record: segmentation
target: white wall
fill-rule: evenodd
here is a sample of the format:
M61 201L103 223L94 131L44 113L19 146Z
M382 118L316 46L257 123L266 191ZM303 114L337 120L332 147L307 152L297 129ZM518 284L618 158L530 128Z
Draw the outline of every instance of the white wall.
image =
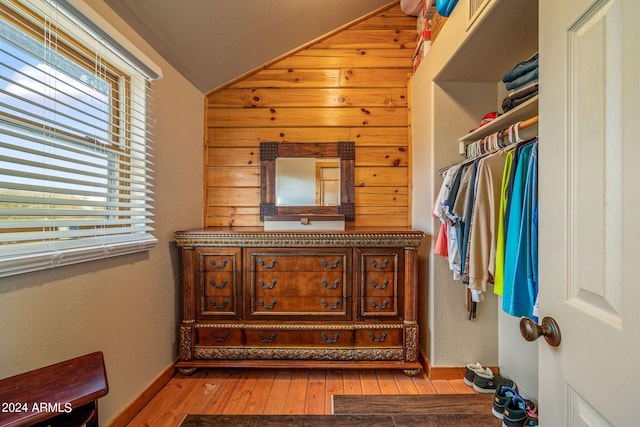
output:
M156 124L154 134L155 224L158 246L147 253L124 256L0 279L0 377L5 377L94 351L104 351L110 393L99 401L101 425L114 418L159 374L174 362L177 354L176 327L179 317L179 252L172 244L172 233L176 230L200 227L202 222L202 186L203 96L127 26L100 0L86 0L87 4L132 42L162 68L164 79L153 83Z
M421 347L433 367L463 366L467 363L478 361L485 365L498 365L503 373L515 379L525 390L525 394L532 397L537 396L537 355L534 347L519 336L518 319L501 313L501 302L490 287L485 300L479 304L477 320L470 321L465 319L464 288L459 282L452 280L446 261L432 252L439 223L431 218L430 212L442 181L437 169L462 160L457 153L458 147L457 140L471 129L476 127L485 113L498 109L506 92L494 71L490 73L494 77L488 78L479 70L490 65L497 56L509 65L514 65L522 54L518 48L529 54L536 41L527 39L521 48L519 39L514 39L512 49L508 51L493 48L494 32L509 31L510 26L493 25L496 21L510 21L518 6L506 0L492 0L485 10L485 15L499 2L498 13L492 13L490 22L478 31L468 30L466 11L469 5L469 0L461 0L411 80L411 90L413 182L413 223L415 228L425 231L431 238L431 242L419 258L421 279L419 320L421 331ZM531 3L527 7L537 9L537 4ZM476 50L478 43L483 50ZM504 65L503 72L509 69Z
M424 260L429 265L423 268L428 278L421 288L421 339L423 351L427 354L431 365L436 367L461 366L476 361L486 365L498 365L497 300L490 290L485 301L479 303L477 319L469 320L466 305L466 288L458 281L454 281L447 262L443 257L432 254L440 222L431 217L433 202L443 181L437 173L440 168L460 161L457 140L470 129L477 126L480 117L495 108L495 94L497 85L493 83L433 83L433 67L420 68L412 80L412 127L414 172L414 226L430 234L431 242Z

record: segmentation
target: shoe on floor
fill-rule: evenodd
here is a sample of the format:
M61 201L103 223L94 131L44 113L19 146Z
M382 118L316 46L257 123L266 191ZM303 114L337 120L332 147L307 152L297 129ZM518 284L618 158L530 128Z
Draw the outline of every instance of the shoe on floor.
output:
M510 380L497 374L493 374L490 368L487 368L482 371L477 371L473 383L474 390L480 393L495 393L498 386L505 385L513 388L514 383Z
M507 401L517 395L517 388L514 383L514 386L512 387L502 385L496 388L494 398L492 409L492 413L499 419L503 419L504 408Z
M484 369L479 362L474 362L476 363L467 364L466 366L466 370L464 378L464 382L467 386L472 387L473 387L473 383L475 378L476 372L480 372L484 371Z
M534 402L530 400L521 398L521 396L517 395L510 399L505 403L503 415L503 427L537 426L538 424L537 408Z

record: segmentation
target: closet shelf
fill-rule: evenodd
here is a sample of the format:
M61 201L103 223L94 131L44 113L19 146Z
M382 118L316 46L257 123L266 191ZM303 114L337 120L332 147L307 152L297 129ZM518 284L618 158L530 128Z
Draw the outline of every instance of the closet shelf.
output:
M459 139L459 154L465 154L465 148L468 144L506 128L519 121L526 120L538 114L538 102L539 96L535 96L522 104L481 127L474 130Z

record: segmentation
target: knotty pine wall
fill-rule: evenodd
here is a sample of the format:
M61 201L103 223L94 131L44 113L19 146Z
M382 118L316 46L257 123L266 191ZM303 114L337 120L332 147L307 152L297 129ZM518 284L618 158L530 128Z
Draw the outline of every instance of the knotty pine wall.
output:
M401 12L399 2L361 19L272 62L256 72L248 74L205 96L205 169L204 222L206 226L260 226L259 214L260 192L259 145L260 141L317 142L356 141L355 180L356 226L410 226L410 139L407 84L412 68L412 58L416 43L416 20Z

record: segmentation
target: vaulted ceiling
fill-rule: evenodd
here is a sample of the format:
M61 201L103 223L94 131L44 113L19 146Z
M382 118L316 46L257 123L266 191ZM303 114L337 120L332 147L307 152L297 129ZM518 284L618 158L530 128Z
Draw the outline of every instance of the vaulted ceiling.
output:
M381 7L389 4L391 0L105 0L105 2L150 44L158 52L204 94L272 60Z

